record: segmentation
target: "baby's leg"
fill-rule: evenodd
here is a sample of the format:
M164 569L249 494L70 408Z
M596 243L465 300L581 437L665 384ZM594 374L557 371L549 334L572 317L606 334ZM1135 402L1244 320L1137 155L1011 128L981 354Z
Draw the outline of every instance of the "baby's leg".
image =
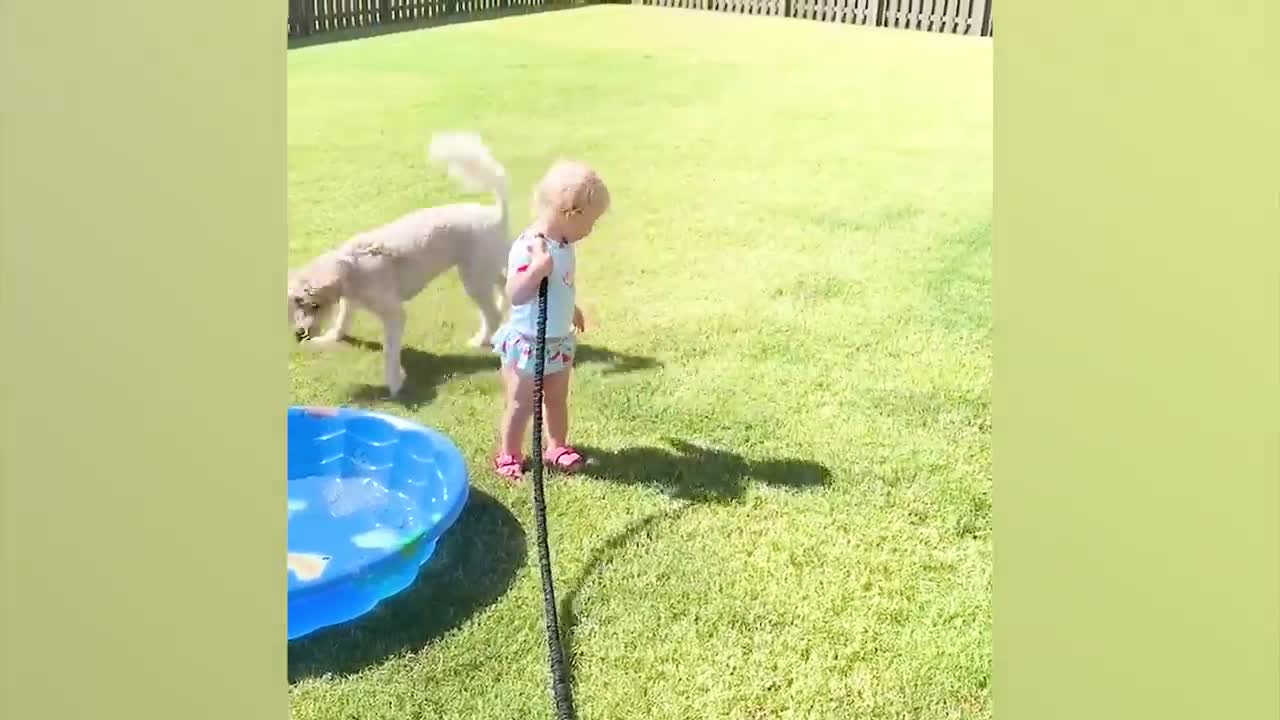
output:
M499 430L500 453L518 458L523 456L523 435L533 413L533 378L522 375L512 365L504 365L501 371L505 389L505 406Z
M546 446L543 451L549 455L568 446L567 436L569 428L568 403L570 384L571 368L567 367L559 372L544 376L543 392L544 432L547 438Z

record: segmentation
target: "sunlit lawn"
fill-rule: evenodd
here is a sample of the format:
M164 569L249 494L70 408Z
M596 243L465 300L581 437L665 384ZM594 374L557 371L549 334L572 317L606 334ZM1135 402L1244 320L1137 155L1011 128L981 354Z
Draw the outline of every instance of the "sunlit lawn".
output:
M431 131L459 128L479 131L514 178L517 224L528 218L524 198L537 175L561 153L592 162L610 184L616 208L580 249L579 292L590 323L574 388L574 440L598 455L593 475L550 484L552 545L581 718L613 720L708 718L931 719L990 718L990 384L991 44L982 39L637 7L607 6L458 25L289 52L289 257L294 264L409 209L463 197L424 157ZM417 586L362 621L318 634L291 647L292 714L299 719L551 718L528 488L509 488L486 473L499 408L496 360L463 344L476 328L476 314L451 274L412 302L403 364L410 375L402 404L384 400L379 352L355 345L328 356L295 355L290 367L295 402L361 404L413 418L450 434L472 464L475 497ZM377 325L362 316L354 334L376 342Z

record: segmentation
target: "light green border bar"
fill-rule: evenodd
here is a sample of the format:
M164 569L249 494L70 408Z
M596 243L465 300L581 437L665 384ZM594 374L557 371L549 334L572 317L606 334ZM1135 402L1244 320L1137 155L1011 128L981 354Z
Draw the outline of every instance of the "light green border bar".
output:
M1277 9L1273 0L1222 3L1111 2L1063 3L996 2L996 86L994 466L996 526L994 707L1001 720L1273 720L1280 716L1280 582L1280 495L1280 185L1277 181Z
M0 2L0 484L0 609L0 717L24 720L257 720L286 717L283 448L287 337L280 300L285 270L285 3L248 0L193 4L143 0L132 2Z

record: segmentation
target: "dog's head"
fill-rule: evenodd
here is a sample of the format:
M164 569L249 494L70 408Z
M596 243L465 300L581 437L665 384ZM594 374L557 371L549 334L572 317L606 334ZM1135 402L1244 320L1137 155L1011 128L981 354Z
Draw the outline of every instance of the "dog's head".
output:
M290 273L288 285L288 308L289 322L295 338L299 342L311 337L331 311L343 294L343 285L350 267L349 260L331 256L322 256L300 269Z

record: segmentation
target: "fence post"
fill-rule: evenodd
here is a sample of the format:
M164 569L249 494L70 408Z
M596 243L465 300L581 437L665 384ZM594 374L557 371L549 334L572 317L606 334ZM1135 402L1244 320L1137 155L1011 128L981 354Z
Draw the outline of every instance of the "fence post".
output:
M300 5L299 20L299 34L302 36L308 36L313 33L315 20L314 5L315 0L298 0Z
M982 25L980 34L983 36L990 36L992 33L992 0L985 0L985 2Z
M879 27L885 27L885 17L887 0L875 0L874 26Z
M392 0L378 0L378 15L377 22L380 24L386 24L392 22L391 9Z

